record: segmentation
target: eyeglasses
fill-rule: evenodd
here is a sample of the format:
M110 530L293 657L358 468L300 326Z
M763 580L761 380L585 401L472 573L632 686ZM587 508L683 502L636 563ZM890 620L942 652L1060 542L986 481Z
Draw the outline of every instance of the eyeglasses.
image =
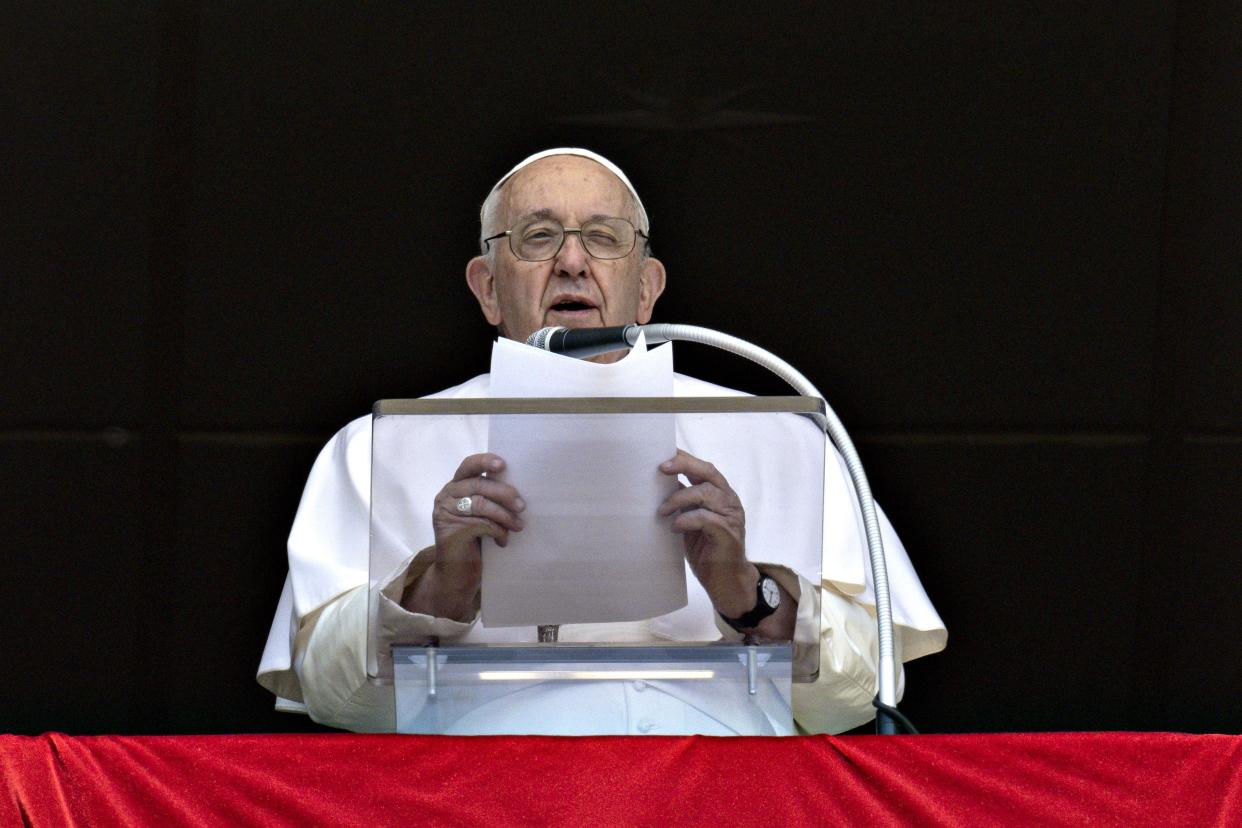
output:
M568 234L576 233L587 252L594 258L607 260L624 258L633 250L638 236L647 241L648 236L635 228L631 222L622 218L605 218L588 221L578 228L567 228L554 219L540 218L524 221L513 228L483 240L490 247L491 241L507 236L511 250L518 259L530 262L549 261L559 253Z

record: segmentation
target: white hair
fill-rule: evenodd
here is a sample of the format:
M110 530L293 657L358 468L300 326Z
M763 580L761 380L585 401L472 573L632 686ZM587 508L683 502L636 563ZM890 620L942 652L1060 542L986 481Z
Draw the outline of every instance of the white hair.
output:
M480 208L480 246L482 254L493 258L496 247L482 241L508 228L499 228L497 224L501 206L503 185L518 172L538 160L555 155L572 155L586 158L598 163L618 178L628 191L632 201L635 227L647 236L650 230L649 217L636 190L625 174L611 161L589 150L577 148L557 148L543 151L530 156L518 164L501 178L493 187Z

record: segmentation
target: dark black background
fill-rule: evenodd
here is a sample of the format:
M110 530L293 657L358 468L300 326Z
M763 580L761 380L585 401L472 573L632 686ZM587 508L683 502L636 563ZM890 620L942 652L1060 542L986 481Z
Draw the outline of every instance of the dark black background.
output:
M477 204L500 173L531 151L564 143L591 146L619 162L642 191L671 281L656 320L710 325L772 347L816 381L854 431L876 489L951 631L948 651L909 665L906 712L927 731L1070 729L1242 730L1239 577L1242 530L1242 279L1242 14L1235 3L812 4L25 3L8 6L0 39L4 65L0 469L0 584L0 732L255 732L315 727L276 713L253 677L285 570L284 541L310 462L326 437L379 398L420 396L485 370L490 336L461 278L476 237ZM678 370L759 392L781 390L754 368L689 346L678 349ZM624 112L623 126L583 116Z

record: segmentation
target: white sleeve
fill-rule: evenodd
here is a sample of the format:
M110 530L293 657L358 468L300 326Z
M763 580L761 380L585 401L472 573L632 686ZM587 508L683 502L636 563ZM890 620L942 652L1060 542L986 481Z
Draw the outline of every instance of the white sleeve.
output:
M316 722L358 732L391 732L396 728L393 686L373 684L367 677L367 647L368 589L362 584L326 604L318 613L304 621L295 645L295 666L308 712ZM376 595L380 603L378 615L379 637L377 648L387 653L391 643L399 641L421 641L434 636L444 640L460 638L470 630L475 622L462 622L406 611L396 600L406 584L419 574L402 570L401 577L394 579Z
M839 592L827 584L818 589L800 577L801 594L811 596L811 601L800 602L798 625L813 628L815 613L819 614L819 674L815 682L793 684L793 705L795 717L800 728L809 733L840 733L867 723L876 717L872 701L876 694L878 635L876 620L871 608ZM904 692L904 672L902 661L901 631L897 630L894 637L897 659L896 694L899 701Z
M392 730L394 718L391 687L370 683L367 674L369 537L370 531L371 417L362 417L348 424L325 445L310 472L289 538L288 547L290 569L260 666L258 681L277 695L277 709L309 713L316 721L333 726L361 731ZM387 642L422 640L432 635L451 641L465 634L473 625L408 612L399 605L400 594L429 564L416 556L407 566L402 566L379 595L379 650L388 653Z
M818 648L818 676L813 683L793 683L793 714L801 730L810 733L840 733L857 727L873 719L876 713L871 701L876 696L876 655L878 648L878 632L874 615L869 608L826 584L820 589L787 567L756 561L761 570L773 577L798 603L793 642L795 673L807 674L813 671L815 652ZM897 693L899 700L904 690L904 671L901 664L900 633L895 642L898 657L897 676ZM717 616L717 625L725 640L740 640L744 637Z

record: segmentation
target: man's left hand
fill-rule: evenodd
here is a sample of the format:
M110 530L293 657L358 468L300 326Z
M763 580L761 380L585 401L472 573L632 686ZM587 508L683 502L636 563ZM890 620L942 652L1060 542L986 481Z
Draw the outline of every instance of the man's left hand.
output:
M676 456L660 465L660 471L667 475L684 475L691 485L681 487L665 500L658 511L661 516L676 515L672 523L672 531L683 535L686 558L693 573L703 586L717 611L725 617L739 617L754 608L758 569L747 560L745 549L745 513L740 499L715 466L679 449Z

